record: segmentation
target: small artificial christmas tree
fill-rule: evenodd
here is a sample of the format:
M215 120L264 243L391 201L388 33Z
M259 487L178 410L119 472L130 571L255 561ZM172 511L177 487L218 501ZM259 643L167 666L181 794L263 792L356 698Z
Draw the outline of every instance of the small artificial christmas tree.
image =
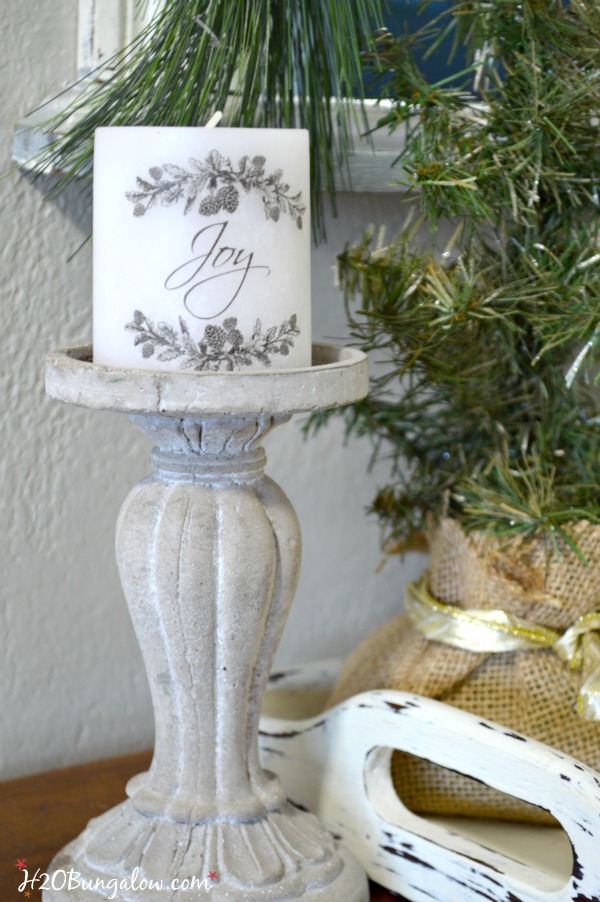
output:
M345 412L349 431L372 436L379 451L391 460L392 482L380 491L373 506L391 538L410 544L430 513L448 512L466 529L492 530L501 535L544 536L549 548L576 547L570 526L577 521L598 522L600 514L600 421L594 375L600 347L600 250L598 246L600 158L600 7L592 0L504 0L492 4L471 0L457 0L447 12L413 35L382 37L379 50L393 75L389 88L393 108L380 125L405 130L405 147L400 160L412 192L419 191L420 203L435 237L442 218L453 220L456 227L449 247L414 249L414 221L386 248L374 248L373 232L339 258L353 336L363 350L380 352L368 399ZM429 85L414 60L414 48L431 52L450 35L471 63L462 75ZM358 292L363 302L358 310L352 301Z
M600 172L600 8L594 0L496 0L455 0L448 13L413 35L382 38L381 52L393 73L391 111L383 123L407 132L401 163L435 237L443 217L452 221L451 239L442 247L415 249L416 222L410 221L399 238L386 246L373 246L373 232L339 259L353 336L361 349L377 352L369 399L345 411L349 432L371 436L380 455L389 454L393 478L373 502L393 548L405 549L430 525L430 572L408 588L405 611L370 635L350 657L330 701L331 705L365 689L388 687L434 697L546 743L600 770L600 525L600 416L595 382L600 338L599 176ZM392 768L395 786L405 805L418 811L552 822L547 812L411 755L394 754ZM431 51L449 35L468 52L469 71L432 85L424 79L412 51L424 42Z

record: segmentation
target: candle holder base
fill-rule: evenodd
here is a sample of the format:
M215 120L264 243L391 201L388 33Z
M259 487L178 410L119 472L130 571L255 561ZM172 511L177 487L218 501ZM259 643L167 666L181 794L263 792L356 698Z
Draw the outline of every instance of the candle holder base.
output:
M197 902L202 891L210 891L213 902L283 902L300 899L304 902L365 902L368 898L364 873L352 857L327 833L314 816L286 803L262 817L251 821L221 820L192 824L141 815L128 800L88 823L84 832L61 851L50 864L49 872L56 888L44 890L44 899L53 902L91 902L112 897L125 902Z
M126 801L90 822L84 832L53 859L44 902L97 902L115 897L123 902L192 902L204 888L216 902L367 902L368 890L365 873L311 814L289 803L276 777L261 768L258 751L258 731L261 703L273 657L296 589L300 560L300 530L293 508L280 488L264 474L263 435L296 413L347 403L365 396L368 384L366 358L358 352L326 346L314 346L312 368L271 372L185 373L120 369L91 363L91 348L54 353L47 362L47 393L68 403L123 412L156 441L151 457L154 473L133 488L123 505L117 524L116 550L121 580L148 674L155 717L155 748L150 770L128 781Z

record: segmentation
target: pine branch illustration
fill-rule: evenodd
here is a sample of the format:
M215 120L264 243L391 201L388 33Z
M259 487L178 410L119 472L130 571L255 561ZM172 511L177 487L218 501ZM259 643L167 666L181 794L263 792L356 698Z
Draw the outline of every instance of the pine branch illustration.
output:
M282 213L290 216L301 230L306 207L302 199L302 193L290 194L290 186L283 181L283 170L279 169L270 174L265 174L266 159L262 156L245 156L238 162L238 168L234 169L230 159L221 155L218 151L212 150L205 160L189 159L190 170L173 164L153 166L149 169L150 182L147 178L136 177L137 190L126 192L126 198L134 204L134 216L142 216L155 205L170 206L184 199L184 214L189 213L196 205L200 215L211 216L223 211L233 214L239 205L240 189L246 193L255 191L261 195L266 218L277 222ZM205 196L197 200L206 189Z
M154 324L141 310L135 310L132 321L124 325L127 331L135 332L134 345L142 347L142 358L147 359L155 355L158 361L167 362L181 358L179 365L180 369L192 369L198 371L217 371L223 369L230 371L259 362L267 369L272 363L271 357L278 354L286 357L294 345L294 338L300 334L295 314L278 326L273 326L263 333L261 321L257 320L251 337L248 342L237 327L237 317L226 318L222 325L206 324L202 339L198 343L192 338L187 324L183 317L179 318L180 333L164 321Z

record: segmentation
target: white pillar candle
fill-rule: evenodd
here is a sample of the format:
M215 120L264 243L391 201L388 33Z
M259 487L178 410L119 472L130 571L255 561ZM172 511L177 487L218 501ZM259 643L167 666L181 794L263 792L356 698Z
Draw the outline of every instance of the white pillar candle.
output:
M308 134L305 130L224 128L118 127L95 131L93 252L94 266L94 363L138 368L210 371L295 368L311 365L309 173Z

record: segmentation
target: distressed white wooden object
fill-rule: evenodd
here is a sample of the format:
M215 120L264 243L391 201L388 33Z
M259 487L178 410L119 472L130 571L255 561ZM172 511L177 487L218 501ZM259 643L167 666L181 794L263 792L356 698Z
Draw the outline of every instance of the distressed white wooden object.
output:
M260 749L263 765L279 775L290 800L313 813L351 851L373 880L415 902L600 902L600 774L560 752L499 725L431 699L393 690L378 690L360 694L328 711L305 716L322 705L336 668L325 663L273 674L260 725ZM471 777L550 811L564 828L495 822L465 818L422 818L409 811L398 798L390 778L390 760L393 749L403 750Z
M264 474L263 435L296 412L332 406L364 397L368 386L366 359L359 351L314 345L314 366L299 370L223 373L183 373L113 368L90 363L91 347L50 354L47 364L47 391L53 398L93 408L123 411L157 443L152 453L154 473L135 487L125 501L118 520L116 545L120 576L149 677L155 716L155 748L151 768L128 782L127 801L91 821L83 833L54 857L50 874L78 872L81 886L70 890L58 877L44 895L45 902L99 902L109 894L112 880L118 883L121 902L190 902L199 898L198 884L212 871L211 896L215 902L279 902L301 898L303 902L367 902L368 888L364 872L313 816L290 805L277 779L259 766L257 735L260 707L271 663L294 594L300 562L300 532L293 509L281 489Z
M368 130L374 128L387 109L383 102L366 101L366 123L352 116L348 123L353 145L345 165L336 171L336 190L359 193L405 192L408 186L406 173L396 163L404 145L404 133L400 128L391 135L384 130L378 131L367 137ZM13 139L12 158L24 171L40 171L39 157L48 146L66 133L73 124L76 116L70 118L57 131L49 131L47 122L63 113L69 106L78 103L82 93L95 83L93 73L45 99L38 108L17 123ZM49 165L45 174L56 172ZM224 110L226 123L228 110L227 105ZM76 115L81 118L83 110Z

